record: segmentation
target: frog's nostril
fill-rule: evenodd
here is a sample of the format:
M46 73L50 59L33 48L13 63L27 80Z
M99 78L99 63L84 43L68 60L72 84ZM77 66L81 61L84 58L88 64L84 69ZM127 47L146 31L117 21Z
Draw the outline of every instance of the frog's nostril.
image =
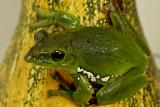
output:
M26 56L25 54L24 60L27 62L31 62L31 56L27 54Z
M26 55L24 56L24 60L29 63L32 62L34 54L33 52L35 52L33 50L35 49L33 47L31 48L30 49Z

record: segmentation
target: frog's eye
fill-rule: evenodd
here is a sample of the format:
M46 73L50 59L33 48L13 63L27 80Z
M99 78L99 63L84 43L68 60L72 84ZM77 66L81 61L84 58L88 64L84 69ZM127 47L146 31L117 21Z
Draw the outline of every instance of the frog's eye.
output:
M58 62L64 59L65 55L66 54L62 51L55 51L51 53L51 57L53 61Z
M37 41L41 41L46 39L47 37L48 39L48 33L46 31L42 30L41 30L37 32L36 32L34 36L34 40Z

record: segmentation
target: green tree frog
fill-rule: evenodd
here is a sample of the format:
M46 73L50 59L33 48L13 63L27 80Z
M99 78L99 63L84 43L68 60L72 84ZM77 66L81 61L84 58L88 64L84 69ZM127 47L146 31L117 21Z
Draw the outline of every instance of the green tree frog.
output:
M37 13L44 19L31 25L33 29L34 28L45 26L52 24L57 24L62 26L68 30L60 32L53 33L49 34L45 30L41 30L35 33L34 40L35 38L35 44L25 56L25 60L30 63L33 63L44 66L51 66L61 68L63 68L68 71L76 84L75 89L71 89L71 87L66 84L62 82L65 87L70 87L59 90L55 90L51 91L55 95L59 95L72 98L76 103L83 105L88 104L90 100L94 98L97 104L101 105L106 104L114 103L129 97L139 90L139 89L145 85L148 80L148 78L145 73L148 63L148 58L143 50L137 43L134 38L134 37L138 35L120 12L115 9L111 10L109 15L111 19L113 26L109 28L91 26L87 27L83 27L79 26L79 19L72 15L68 13L60 11L56 11L55 13L51 13L43 12L36 8ZM102 86L96 90L93 84L98 84L96 85ZM59 77L60 82L61 81Z

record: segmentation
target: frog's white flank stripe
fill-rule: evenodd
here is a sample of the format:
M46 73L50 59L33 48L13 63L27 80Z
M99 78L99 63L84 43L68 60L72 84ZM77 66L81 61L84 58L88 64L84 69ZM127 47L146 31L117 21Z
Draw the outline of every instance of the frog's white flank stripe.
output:
M77 70L77 72L80 72L78 73L83 72L83 73L88 75L86 76L91 79L92 82L96 82L96 78L92 73L87 71L82 68L78 67Z
M96 79L100 79L100 76L98 75L97 74Z
M80 80L80 77L78 77L77 80Z
M106 76L108 77L101 78L101 81L106 82L110 79L110 76Z
M96 82L96 79L92 73L85 70L82 71L84 72L82 73L87 74L88 78L92 79L91 80L91 81Z
M79 72L81 72L87 75L87 76L92 82L96 82L96 79L101 79L101 81L106 82L110 79L110 76L105 77L101 78L100 75L94 76L93 73L87 71L82 68L78 67L77 70L77 72L81 73ZM113 78L113 75L112 76Z
M92 89L92 86L90 84L89 87L90 88Z
M79 66L77 69L77 72L82 72L83 70L83 68L82 70Z
M82 73L87 75L87 76L92 82L96 82L96 79L101 79L102 82L107 82L112 76L113 78L113 75L101 78L100 75L94 76L93 73L87 71L82 68L78 67L77 70L77 72L81 73L82 71ZM118 76L117 74L116 77ZM79 79L79 78L78 77L78 79Z

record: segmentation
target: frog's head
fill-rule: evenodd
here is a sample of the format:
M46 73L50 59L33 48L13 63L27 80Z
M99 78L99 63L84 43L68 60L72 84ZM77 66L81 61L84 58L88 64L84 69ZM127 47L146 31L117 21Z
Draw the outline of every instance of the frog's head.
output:
M25 61L30 63L34 63L40 65L47 65L57 67L68 67L75 66L75 58L76 58L73 54L72 49L69 45L67 40L60 37L59 34L61 33L56 33L58 34L53 37L49 37L49 34L46 32L42 30L35 33L34 40L35 38L35 44L29 51L26 55L25 57Z

